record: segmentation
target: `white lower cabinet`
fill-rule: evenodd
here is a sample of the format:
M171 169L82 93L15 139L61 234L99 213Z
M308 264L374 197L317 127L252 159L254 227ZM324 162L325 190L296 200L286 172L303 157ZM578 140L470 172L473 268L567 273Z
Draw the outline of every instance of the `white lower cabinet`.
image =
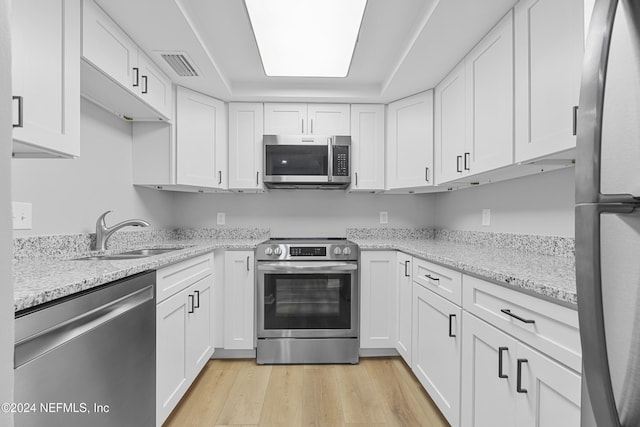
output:
M580 375L558 362L544 355L494 327L470 314L465 312L464 319L462 373L462 425L472 427L489 427L580 426L581 379Z
M255 348L255 302L254 251L226 251L224 257L224 350L251 350Z
M362 251L360 268L361 280L360 337L360 348L380 348L391 349L396 347L396 320L397 316L396 295L396 251Z
M453 426L459 426L460 408L460 367L462 343L462 312L461 308L427 289L414 281L413 288L413 313L412 369L417 378L448 421Z
M397 331L397 339L395 348L409 366L411 366L412 356L412 270L413 257L404 253L398 251L396 263L397 268L396 272L397 284L397 320L398 324Z
M156 310L156 425L161 426L183 396L213 353L213 313L212 308L213 280L213 270L203 271L203 265L213 267L213 254L195 258L157 271L157 282L173 290L174 294L158 292L158 302Z

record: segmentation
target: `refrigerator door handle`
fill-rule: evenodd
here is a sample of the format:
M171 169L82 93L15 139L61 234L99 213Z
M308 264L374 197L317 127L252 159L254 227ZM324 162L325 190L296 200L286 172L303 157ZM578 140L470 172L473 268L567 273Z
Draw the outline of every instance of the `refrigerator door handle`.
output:
M576 206L576 277L578 296L578 310L582 349L583 373L597 426L621 427L620 421L613 392L606 341L601 272L601 214L606 213L628 214L640 208L640 204L585 204Z
M600 180L604 98L608 60L616 10L618 5L618 0L598 0L594 7L586 45L580 91L579 105L577 115L576 198L576 203L629 203L638 202L631 194L602 194ZM633 12L628 15L632 19Z

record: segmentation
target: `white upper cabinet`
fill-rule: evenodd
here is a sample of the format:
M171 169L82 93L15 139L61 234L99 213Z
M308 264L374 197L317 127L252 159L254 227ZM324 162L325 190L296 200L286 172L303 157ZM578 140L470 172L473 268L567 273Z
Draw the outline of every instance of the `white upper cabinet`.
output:
M436 180L438 184L455 180L469 172L463 168L464 155L466 148L466 96L465 63L461 62L435 87L435 123L434 127L435 143L435 158Z
M177 91L176 122L177 124L176 139L177 166L176 177L177 184L221 189L227 188L227 122L226 107L224 103L216 99L178 86Z
M349 104L307 104L285 103L264 103L264 134L273 135L296 135L305 134L328 135L350 135L350 113Z
M433 166L433 90L429 90L388 104L387 119L387 138L386 163L387 178L386 185L388 189L397 189L417 187L433 186L434 179Z
M256 191L262 190L263 150L262 140L263 136L263 103L229 103L229 190Z
M82 93L88 99L127 120L138 120L145 121L168 120L172 117L172 99L171 80L155 65L102 9L92 0L83 0Z
M576 147L574 107L578 105L580 79L583 59L585 25L584 0L520 0L514 8L515 34L515 161L521 162Z
M351 119L351 172L352 179L350 191L384 191L384 122L384 105L378 104L352 104L350 113Z
M101 10L93 0L83 0L83 42L82 57L91 63L121 85L124 89L134 92L140 81L137 71L138 49L134 42Z
M308 104L308 127L305 133L321 135L350 135L350 104Z
M13 123L13 153L15 157L75 157L80 155L80 42L81 15L79 0L21 0L12 2L11 14L12 34L12 61Z
M264 134L269 135L281 135L304 134L305 121L307 120L307 104L283 103L264 103Z
M467 148L462 155L463 170L476 174L513 164L513 136L514 98L513 87L514 71L513 48L513 15L511 10L465 58L467 102L466 141Z
M510 11L477 45L438 85L435 91L435 132L436 178L438 184L454 181L469 175L473 175L513 164L513 104L514 100L513 87L513 15Z
M138 60L138 70L136 76L139 77L139 83L137 87L140 97L164 116L168 118L172 118L172 86L171 82L161 70L141 51L139 51Z

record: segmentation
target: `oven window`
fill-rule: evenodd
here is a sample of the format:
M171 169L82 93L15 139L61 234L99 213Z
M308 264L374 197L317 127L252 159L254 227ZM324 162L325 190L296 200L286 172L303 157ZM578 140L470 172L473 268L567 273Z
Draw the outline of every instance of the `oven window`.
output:
M351 274L265 274L264 315L265 330L294 329L350 329L351 307Z
M328 147L325 145L318 146L306 145L266 145L266 175L279 175L283 176L292 175L301 175L326 176L328 172Z

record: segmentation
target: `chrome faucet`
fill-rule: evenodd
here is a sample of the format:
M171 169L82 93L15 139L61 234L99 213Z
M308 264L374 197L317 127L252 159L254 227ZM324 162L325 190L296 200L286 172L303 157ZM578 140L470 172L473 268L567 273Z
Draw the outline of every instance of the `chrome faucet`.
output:
M123 221L111 227L106 227L105 216L113 211L108 211L99 216L96 225L96 250L106 250L106 243L110 236L116 231L127 226L136 226L147 227L151 225L148 222L140 219L135 219Z

